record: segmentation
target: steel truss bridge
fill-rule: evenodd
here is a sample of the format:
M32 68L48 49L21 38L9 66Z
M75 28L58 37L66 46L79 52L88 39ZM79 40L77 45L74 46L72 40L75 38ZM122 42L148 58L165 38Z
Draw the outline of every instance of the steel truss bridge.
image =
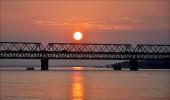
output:
M40 43L28 42L0 42L0 59L41 59L41 69L44 70L48 70L48 59L75 59L104 60L130 60L130 69L133 70L137 70L138 68L138 60L170 60L170 45L161 45L139 44L134 47L130 44L103 44L83 43L50 43L46 46L44 46Z

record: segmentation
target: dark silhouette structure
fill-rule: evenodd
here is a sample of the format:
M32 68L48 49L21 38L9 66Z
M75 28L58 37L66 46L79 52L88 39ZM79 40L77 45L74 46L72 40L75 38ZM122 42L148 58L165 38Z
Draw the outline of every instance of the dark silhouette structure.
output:
M133 70L138 70L138 60L170 60L170 45L158 45L140 44L135 47L134 47L130 44L97 44L77 43L49 43L45 48L41 43L23 42L0 42L0 59L41 59L41 70L48 70L48 63L49 59L75 59L104 60L130 60L130 69ZM115 69L120 69L118 68L117 68Z

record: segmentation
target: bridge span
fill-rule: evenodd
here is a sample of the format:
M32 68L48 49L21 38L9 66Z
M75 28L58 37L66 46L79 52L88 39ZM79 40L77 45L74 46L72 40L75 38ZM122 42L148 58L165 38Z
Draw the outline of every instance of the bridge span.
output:
M46 46L44 46L40 43L30 42L0 42L0 59L41 59L41 70L48 70L48 63L49 59L79 59L84 60L82 59L89 60L129 60L130 62L130 69L133 70L138 70L138 60L170 60L170 45L144 44L139 44L134 47L130 44L103 44L83 43L50 43Z

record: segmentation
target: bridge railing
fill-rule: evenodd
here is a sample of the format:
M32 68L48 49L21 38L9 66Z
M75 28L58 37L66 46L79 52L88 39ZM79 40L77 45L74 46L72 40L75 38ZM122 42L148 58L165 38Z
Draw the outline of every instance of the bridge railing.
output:
M138 44L134 50L134 54L135 53L137 59L142 59L140 60L145 59L170 59L170 45L158 45L154 44L150 45L146 44L139 44L139 46Z
M44 50L43 45L42 47L41 43L27 42L0 42L0 51L40 51Z
M123 52L131 52L132 50L131 45L129 44L87 44L83 43L85 44L75 43L49 43L47 49L46 47L46 51L53 52L86 52L91 53L89 52L96 53L108 53Z
M42 58L51 59L106 59L110 60L117 59L123 60L136 59L140 60L149 59L170 59L170 45L155 45L141 44L137 45L134 49L130 44L98 44L78 43L49 43L46 47L43 47L41 43L27 42L0 42L0 58L3 59L44 59Z
M44 51L44 47L40 44L42 43L28 42L0 42L0 58L4 58L7 59L5 58L14 59L28 59L37 58L41 58L42 56L42 51Z
M130 54L132 51L131 45L129 44L97 44L79 43L49 43L45 51L47 51L48 52L47 57L51 59L101 59L105 60L122 59L126 59L130 58Z
M136 46L135 51L135 52L142 53L170 53L170 45L155 45L157 44L153 45L144 44L140 44Z

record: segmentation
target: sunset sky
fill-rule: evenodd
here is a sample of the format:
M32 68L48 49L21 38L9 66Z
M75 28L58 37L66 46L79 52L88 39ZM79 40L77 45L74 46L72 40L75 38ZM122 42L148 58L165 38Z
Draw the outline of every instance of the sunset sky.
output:
M94 1L84 0L73 0L69 1L65 0L34 0L0 0L0 10L1 20L0 18L1 32L0 36L1 41L13 41L40 42L44 43L55 42L77 42L76 40L73 39L73 33L79 31L83 33L83 38L79 42L82 43L123 43L138 44L142 43L163 44L170 44L170 5L169 7L170 1L168 0L105 0L98 0Z
M38 1L26 0L1 0L1 21L0 19L1 27L1 41L23 41L46 42L76 42L73 38L73 32L79 31L83 33L83 39L78 42L115 43L130 43L134 44L139 43L170 43L170 22L170 13L169 0L126 0L120 1L116 0L110 1L109 0L105 1L100 0L98 1L83 1L75 0L68 1L42 0Z

